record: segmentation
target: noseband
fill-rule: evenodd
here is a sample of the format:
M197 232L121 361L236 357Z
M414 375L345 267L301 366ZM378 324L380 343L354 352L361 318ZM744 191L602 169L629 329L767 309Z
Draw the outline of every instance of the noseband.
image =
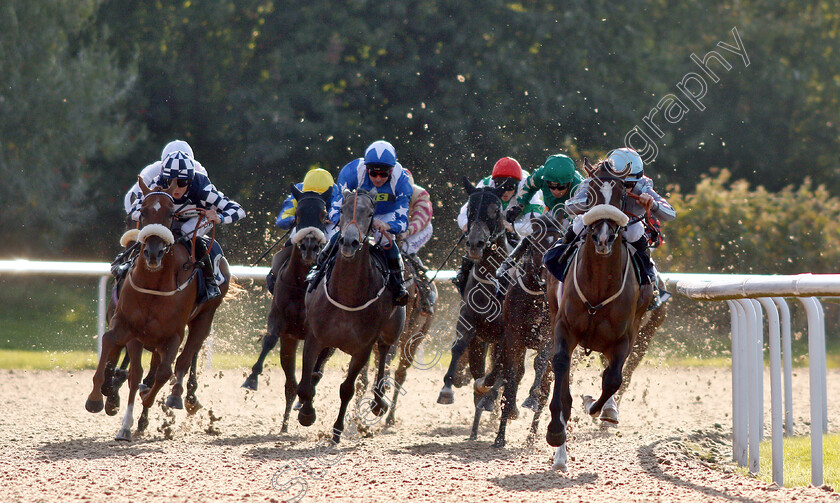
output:
M488 248L488 247L495 246L495 241L504 234L505 230L503 223L499 229L494 231L496 225L494 225L492 230L488 224L488 230L491 232L482 250L482 252ZM481 191L479 194L480 198L479 203L479 209L484 201L484 196L488 195L492 196L499 201L499 208L501 208L501 200L498 196L487 191ZM467 235L470 231L474 222L473 219L468 218L467 227ZM497 222L493 223L497 224Z
M362 236L362 232L360 227L358 224L356 216L357 210L357 202L360 195L359 193L354 193L353 215L351 220L348 225L352 224L356 227L358 231L360 236ZM373 217L371 217L371 221L366 233L364 233L364 238L360 239L359 246L355 250L356 252L361 250L368 239L371 233L373 225ZM341 236L343 237L344 228L341 231ZM371 199L372 203L373 201L372 197Z

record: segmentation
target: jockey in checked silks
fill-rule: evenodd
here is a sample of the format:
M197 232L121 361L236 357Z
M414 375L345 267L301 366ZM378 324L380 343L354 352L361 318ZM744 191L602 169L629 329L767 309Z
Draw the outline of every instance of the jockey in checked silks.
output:
M408 227L406 231L398 235L399 246L406 261L414 272L413 276L418 288L420 299L420 308L423 313L431 315L433 313L436 300L436 292L432 289L427 273L427 269L418 255L419 250L431 239L433 232L433 227L431 222L433 214L433 206L431 202L429 193L422 187L416 184L410 170L404 169L413 190L409 204Z
M514 222L522 212L522 208L528 205L535 193L540 191L545 205L549 214L553 216L559 228L562 221L569 217L565 210L565 203L584 179L582 175L576 171L574 161L569 157L563 154L555 154L548 157L543 165L537 168L534 173L527 177L522 187L522 191L516 201L507 208L506 219L510 222ZM519 260L526 251L529 244L529 240L523 238L500 266L496 272L498 283L498 293L501 297L509 286L510 278L508 272Z
M528 172L522 169L518 161L509 157L503 157L495 163L490 176L484 178L476 184L476 188L488 187L501 188L502 211L506 212L511 205L518 204L516 197L522 192ZM526 199L513 222L505 221L507 232L505 241L509 252L513 249L522 237L529 235L532 230L530 222L531 218L542 214L545 208L543 203L542 195L536 191L530 199ZM469 274L474 263L468 257L464 256L456 275L452 280L458 291L462 295ZM467 212L468 202L461 207L457 220L457 224L463 233L467 232L468 217Z
M630 164L629 173L623 182L628 195L624 210L635 222L629 225L624 232L624 240L629 244L637 259L644 269L641 273L641 285L653 284L653 296L648 310L656 309L671 297L668 292L660 292L657 283L657 269L650 255L650 244L661 245L661 234L658 228L659 222L671 221L677 216L674 208L654 190L652 179L644 175L644 167L641 157L634 149L620 148L612 152L608 158L613 164L615 170L621 172ZM589 209L587 193L591 178L587 178L580 184L578 189L564 205L568 215L575 215L573 224L567 232L563 240L545 254L544 261L546 267L557 279L562 279L568 261L574 252L576 242L584 226L581 216ZM646 217L649 211L650 217L649 223Z
M173 183L177 185L173 193L176 210L172 231L176 239L191 248L191 242L195 235L195 255L196 265L200 267L205 281L205 294L197 301L201 303L220 296L219 282L226 280L219 270L218 265L223 253L217 240L213 240L212 248L208 250L211 239L207 236L212 230L213 224L232 223L244 217L246 213L239 204L229 199L212 184L206 174L197 171L196 163L186 142L181 142L186 149L169 152L161 162L148 166L141 172L141 176L150 188L167 188ZM113 264L112 270L119 283L130 268L134 254L130 248L119 255ZM132 189L126 196L126 201L131 201L128 213L131 220L139 222L142 197L138 187L136 192ZM128 243L130 231L122 239L124 246ZM151 180L147 183L146 176L151 176Z
M333 187L333 195L338 189L331 174L326 170L319 168L315 168L308 171L302 182L296 183L296 187L303 192L315 192L322 194ZM276 279L276 275L291 255L294 242L289 238L281 250L274 255L271 268L266 278L266 285L269 292L273 294L273 289ZM293 229L295 225L295 218L297 207L297 201L291 193L285 200L277 217L275 223L278 228L285 230ZM328 225L325 232L325 238L328 242L337 229L332 225ZM294 229L289 234L294 235Z

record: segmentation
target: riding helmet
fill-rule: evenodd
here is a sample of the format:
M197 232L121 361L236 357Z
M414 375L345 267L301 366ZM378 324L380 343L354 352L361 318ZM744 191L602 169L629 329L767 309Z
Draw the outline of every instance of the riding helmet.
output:
M503 157L496 162L493 168L491 176L493 179L500 178L514 178L520 181L522 180L522 169L519 163L515 159L508 157Z
M161 178L166 179L182 179L193 180L195 171L194 163L187 153L180 151L170 153L163 161L162 164Z
M320 168L316 168L307 172L303 180L302 190L305 192L308 191L314 191L319 193L323 193L334 185L334 180L331 174L326 170Z
M630 172L625 180L628 181L639 181L644 174L643 163L640 156L635 150L628 148L619 148L611 152L607 159L613 160L614 169L621 173L625 169L628 163L630 164Z
M396 165L396 153L394 147L388 142L383 140L379 140L374 142L365 150L364 161L366 165L370 164L385 165L392 167Z
M544 181L564 184L569 183L574 179L575 169L574 160L563 154L555 154L548 157L543 166L542 174Z

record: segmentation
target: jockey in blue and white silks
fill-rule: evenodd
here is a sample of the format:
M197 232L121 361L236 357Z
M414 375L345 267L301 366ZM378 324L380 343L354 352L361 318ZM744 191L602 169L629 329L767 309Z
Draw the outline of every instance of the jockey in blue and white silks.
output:
M337 179L338 190L334 192L331 210L329 215L332 222L337 225L339 221L344 189L352 190L361 189L375 193L374 236L377 243L383 246L389 267L389 286L394 294L395 304L404 306L409 296L402 284L402 266L398 247L389 245L389 240L381 233L386 232L392 235L391 241L396 240L396 236L406 231L408 227L409 202L413 193L413 188L402 166L397 162L394 147L386 141L381 140L373 143L366 149L364 157L353 160L342 168ZM311 276L310 288L314 288L320 279L323 264L335 248L335 242L340 233L336 233L320 256L314 272Z
M148 165L141 171L139 175L147 186L151 187L154 179L161 173L164 161L168 155L174 152L180 151L185 153L193 160L195 172L207 176L208 174L205 168L194 157L192 148L186 141L180 140L173 140L166 145L162 151L160 160ZM124 207L127 214L130 214L135 201L140 198L142 194L137 181L126 194L124 198Z

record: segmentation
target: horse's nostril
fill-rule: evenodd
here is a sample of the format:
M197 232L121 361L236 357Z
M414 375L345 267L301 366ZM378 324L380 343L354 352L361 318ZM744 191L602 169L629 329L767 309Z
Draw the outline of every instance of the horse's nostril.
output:
M482 248L485 246L485 242L483 241L478 241L476 244L477 247Z

